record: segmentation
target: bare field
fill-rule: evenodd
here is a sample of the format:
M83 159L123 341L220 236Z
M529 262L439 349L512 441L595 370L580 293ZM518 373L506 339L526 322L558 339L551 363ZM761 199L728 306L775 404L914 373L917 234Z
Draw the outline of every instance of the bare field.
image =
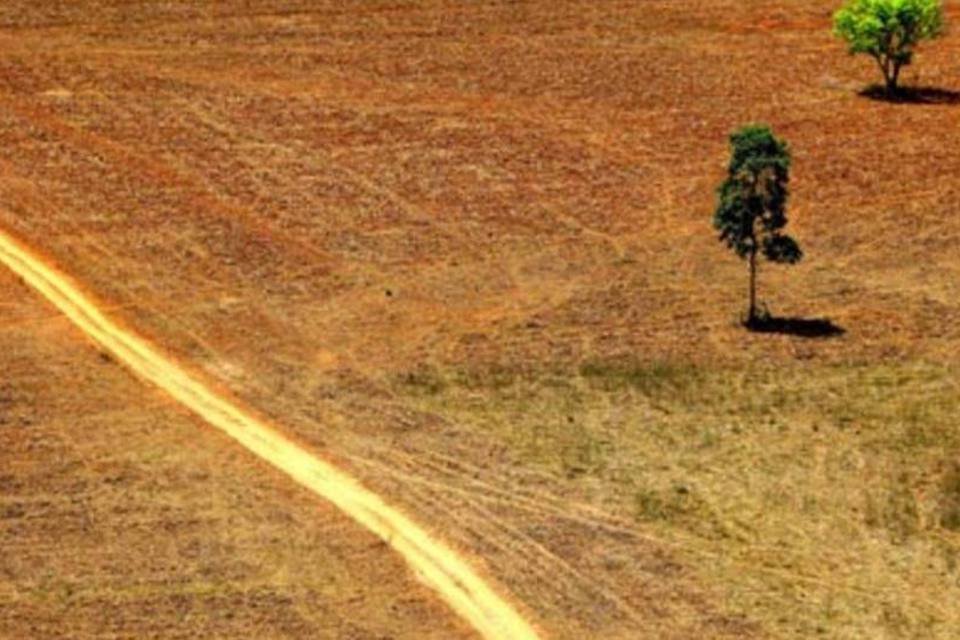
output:
M5 301L0 343L4 373L0 394L0 638L209 637L437 638L474 637L410 573L390 549L328 505L323 504L219 435L84 343L78 331L37 301L27 288L5 273L0 279Z
M875 73L828 35L833 2L459 2L425 2L5 3L0 16L0 224L50 256L131 326L382 493L458 548L517 601L548 637L949 638L959 626L960 414L960 104L887 104L857 95ZM808 255L801 266L761 270L761 293L778 315L830 318L846 332L832 339L746 334L735 323L745 298L746 268L719 246L710 227L714 188L724 171L728 131L748 121L766 121L791 142L795 157L790 226ZM906 83L960 92L960 38L954 33L922 51ZM60 374L123 377L62 337L53 344L25 329L10 346L78 354ZM182 418L206 441L204 465L234 464L231 447ZM69 410L80 416L103 404L106 391L77 384ZM390 559L373 573L353 573L356 584L399 584L405 573ZM151 414L120 399L113 422L141 433ZM337 616L385 615L381 596L373 593ZM281 506L292 519L328 509L288 495ZM26 594L22 571L0 583L8 593ZM410 615L436 630L450 623L421 611ZM223 504L254 519L260 506ZM279 523L274 536L309 534Z

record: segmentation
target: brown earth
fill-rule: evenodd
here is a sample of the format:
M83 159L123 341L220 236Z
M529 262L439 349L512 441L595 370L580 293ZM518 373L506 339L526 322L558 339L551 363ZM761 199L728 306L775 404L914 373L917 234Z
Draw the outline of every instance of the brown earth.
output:
M960 452L957 370L960 348L960 186L960 40L954 33L921 51L905 82L938 90L927 104L890 104L857 95L876 76L868 61L849 58L828 32L833 1L591 2L374 2L165 3L6 3L0 12L0 221L77 277L123 320L360 477L456 546L515 597L549 637L812 637L948 637L958 624L956 490L950 471ZM744 301L745 267L720 247L710 226L714 187L724 172L727 133L748 121L766 121L791 142L794 155L791 227L808 256L797 268L763 268L761 292L777 315L829 319L846 332L832 339L746 334L735 321Z
M0 276L4 318L0 334L0 360L4 369L0 398L0 638L226 637L419 638L469 638L475 636L422 586L388 547L331 507L290 483L286 477L259 463L225 437L185 414L173 401L146 386L84 342L79 332L41 303L25 286L6 273Z

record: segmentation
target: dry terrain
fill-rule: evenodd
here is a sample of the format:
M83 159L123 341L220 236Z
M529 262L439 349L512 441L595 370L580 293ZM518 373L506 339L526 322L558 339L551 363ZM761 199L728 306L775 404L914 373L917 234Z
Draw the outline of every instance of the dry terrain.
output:
M470 638L474 636L424 588L384 544L323 503L178 408L176 404L97 353L66 320L43 305L20 283L5 272L0 278L4 301L0 343L4 372L0 396L0 638L208 638L212 637L411 638Z
M463 553L550 638L954 638L960 625L960 56L960 5L945 3L954 32L920 51L904 82L930 89L927 102L891 104L858 95L877 76L869 61L849 58L829 33L833 0L490 1L18 2L0 5L0 223L77 278L114 316L383 495ZM92 350L28 292L8 277L3 287L0 503L6 513L0 546L0 631L89 634L197 635L453 637L459 625L386 550L341 516L292 487ZM761 293L776 315L829 319L844 332L829 338L745 333L735 322L745 300L746 267L718 244L709 222L733 127L765 121L791 142L794 156L790 227L808 255L798 267L761 269Z

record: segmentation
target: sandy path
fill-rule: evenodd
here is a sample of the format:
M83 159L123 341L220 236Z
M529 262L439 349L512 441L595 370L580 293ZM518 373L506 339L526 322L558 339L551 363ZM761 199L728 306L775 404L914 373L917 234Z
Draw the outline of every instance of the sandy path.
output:
M210 424L222 430L256 455L272 464L304 486L329 501L393 547L413 568L424 583L436 591L445 602L486 638L534 639L538 637L532 627L514 608L495 593L459 556L349 476L304 449L206 386L140 338L112 321L63 274L4 232L0 231L0 260L55 306L103 349L143 378L159 387Z

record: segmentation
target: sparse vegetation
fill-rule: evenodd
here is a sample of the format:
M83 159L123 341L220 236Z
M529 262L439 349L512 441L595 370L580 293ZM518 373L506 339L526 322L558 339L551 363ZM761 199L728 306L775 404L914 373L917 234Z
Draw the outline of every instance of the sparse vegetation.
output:
M955 460L950 463L942 481L940 513L940 522L943 527L952 531L960 531L960 463Z
M601 360L589 360L581 364L579 368L580 375L601 388L608 391L631 387L647 396L668 395L673 397L695 395L696 386L702 379L702 372L694 365L665 361L645 362L630 358Z
M341 465L470 558L552 638L891 639L954 640L960 624L960 531L955 530L950 463L960 458L960 253L960 130L955 107L960 34L951 32L924 52L915 83L940 89L923 108L900 108L851 96L845 56L827 26L839 0L611 2L585 0L520 2L271 0L261 2L69 3L0 2L6 56L0 63L0 224L52 258L119 318L301 442ZM153 621L215 636L389 635L447 640L443 607L388 596L417 589L414 579L280 477L253 495L246 489L261 467L193 421L143 404L166 405L116 366L99 366L95 350L75 358L79 337L11 280L2 310L4 393L0 474L0 541L0 636L29 637L31 616L59 626L46 635L157 635ZM707 215L732 127L759 120L791 143L789 230L813 259L789 268L760 266L760 289L786 321L758 340L727 320L745 306L746 265L718 248ZM22 526L42 528L44 545L22 544ZM115 522L136 531L113 547ZM399 631L387 615L409 615L409 632ZM63 582L77 586L56 609ZM385 590L371 600L366 575ZM157 562L126 562L126 550ZM81 448L58 455L61 439Z
M912 63L916 46L924 41L940 37L944 31L944 14L941 0L848 0L845 6L835 13L834 20L834 33L847 42L851 54L865 54L870 56L876 63L883 75L885 90L888 96L895 96L899 90L900 75L903 68Z
M775 607L774 636L816 632L818 626L839 637L855 637L869 625L909 637L931 630L932 637L948 637L951 589L960 572L953 558L960 550L960 540L950 532L960 495L954 470L940 478L926 473L960 450L960 435L953 424L960 409L960 393L951 387L957 371L937 365L758 366L754 371L699 365L643 365L625 358L581 365L572 387L548 383L558 372L515 379L511 385L484 389L450 386L441 395L420 398L417 407L495 435L526 464L549 471L570 484L569 492L626 516L663 539L677 541L677 551L729 587L728 596L741 607ZM884 619L866 619L893 593L900 594ZM920 425L930 436L920 441L910 435ZM835 584L834 568L843 565L844 582ZM777 604L791 602L788 612Z

